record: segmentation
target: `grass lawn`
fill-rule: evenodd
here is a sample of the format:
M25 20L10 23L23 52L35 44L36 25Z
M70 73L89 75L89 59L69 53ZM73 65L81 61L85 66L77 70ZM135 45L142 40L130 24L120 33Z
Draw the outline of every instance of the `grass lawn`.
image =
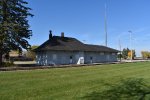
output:
M150 62L140 62L136 63L117 64L107 65L100 65L94 66L66 68L56 68L40 70L24 71L1 72L0 73L0 100L78 100L90 93L94 91L100 91L106 88L106 84L114 84L119 82L120 80L128 78L144 78L147 83L150 84Z

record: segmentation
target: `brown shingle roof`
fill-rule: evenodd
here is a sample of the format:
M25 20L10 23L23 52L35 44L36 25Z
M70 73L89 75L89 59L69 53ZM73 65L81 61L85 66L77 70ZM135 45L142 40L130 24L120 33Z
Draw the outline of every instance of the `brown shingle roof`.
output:
M85 44L74 38L67 37L53 36L53 38L48 40L41 45L36 49L34 50L35 52L42 51L52 50L57 51L55 50L61 51L59 50L64 51L85 51L100 52L100 51L107 52L117 52L119 51L108 47L97 45L95 45Z

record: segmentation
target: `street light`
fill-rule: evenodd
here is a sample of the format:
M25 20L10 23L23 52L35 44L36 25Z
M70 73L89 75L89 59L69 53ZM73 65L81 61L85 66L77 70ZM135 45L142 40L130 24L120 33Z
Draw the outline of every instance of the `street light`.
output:
M130 46L131 52L131 56L130 60L132 61L132 55L133 57L132 52L132 46L131 48L132 44L132 35L131 37L132 31L128 31L130 34Z

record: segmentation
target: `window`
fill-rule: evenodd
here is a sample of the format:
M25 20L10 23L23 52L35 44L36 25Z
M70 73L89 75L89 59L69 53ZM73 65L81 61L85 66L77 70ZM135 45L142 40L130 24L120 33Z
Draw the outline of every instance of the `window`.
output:
M90 57L90 63L93 63L93 57Z
M70 56L70 64L74 63L73 62L72 58L74 57Z
M90 60L94 59L92 58L94 57L90 57Z
M116 55L116 53L112 53L112 55Z
M70 56L70 59L72 59L72 56Z
M55 54L53 54L53 60L57 59L57 55Z
M104 52L101 52L100 55L104 55Z

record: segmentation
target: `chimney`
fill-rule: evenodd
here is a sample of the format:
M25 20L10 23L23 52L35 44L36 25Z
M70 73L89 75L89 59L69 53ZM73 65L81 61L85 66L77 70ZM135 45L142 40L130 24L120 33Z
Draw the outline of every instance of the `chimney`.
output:
M61 37L64 38L64 32L61 32Z
M49 40L51 40L53 36L52 35L52 31L50 29L49 34Z

